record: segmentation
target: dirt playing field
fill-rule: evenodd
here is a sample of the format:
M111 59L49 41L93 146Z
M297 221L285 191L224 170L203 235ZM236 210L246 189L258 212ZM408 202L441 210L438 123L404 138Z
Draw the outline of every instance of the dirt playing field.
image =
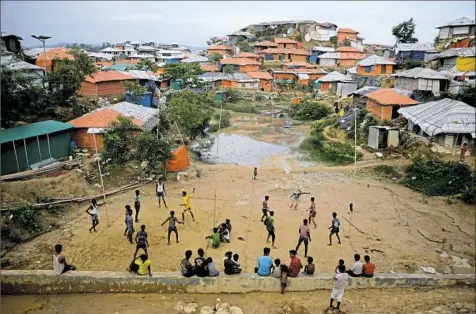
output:
M329 291L316 291L307 293L289 293L283 296L275 293L257 293L241 295L234 294L220 295L199 295L187 294L183 295L133 294L106 294L50 296L3 296L1 302L3 312L12 314L29 313L69 313L73 314L94 313L111 313L124 314L149 313L172 314L184 313L176 310L177 303L196 303L199 307L215 305L215 301L218 297L222 301L241 308L245 314L311 314L324 313L329 301ZM388 313L397 314L475 314L474 295L474 290L470 288L453 288L430 290L424 289L358 290L346 291L342 305L342 314L384 314ZM403 300L408 300L404 305Z
M219 262L228 250L238 253L245 271L252 271L260 254L265 246L270 246L266 241L267 233L261 219L261 203L265 194L270 196L269 206L275 211L276 243L277 249L272 249L271 256L288 263L288 250L295 248L298 237L298 229L303 219L307 217L310 196L316 197L318 228L311 231L312 241L309 247L309 255L314 257L318 272L331 273L341 257L350 265L354 253L369 254L377 266L379 272L399 271L414 272L419 270L419 266L438 266L437 249L442 249L451 254L470 259L470 263L474 265L474 252L475 226L473 208L463 204L449 205L442 199L432 198L424 202L421 195L397 184L385 183L362 177L353 177L347 167L336 168L316 167L298 168L293 165L288 175L280 167L279 157L264 161L273 167L260 167L257 181L251 181L252 168L230 165L200 165L202 172L201 178L176 181L172 180L166 183L168 209L158 207L153 184L141 187L142 205L139 224L146 224L150 243L149 250L153 272L176 271L186 249L206 248L207 242L204 238L211 233L212 228L229 217L233 227L230 244L223 244L217 249L206 249L206 254ZM34 269L50 269L53 245L63 243L67 260L81 270L125 270L133 255L135 246L127 242L124 236L124 205L133 203L133 191L110 198L104 206L100 207L98 233L89 233L90 217L84 212L87 204L68 212L64 217L61 228L38 237L32 241L18 246L6 256L12 264L11 268ZM159 226L168 217L170 209L180 213L181 194L182 188L190 192L194 186L197 190L191 204L197 221L192 222L190 215L185 217L185 226L179 225L180 244L173 241L169 247L166 240L167 225ZM341 221L341 244L328 245L328 232L334 210ZM289 209L291 191L298 189L312 194L303 196L298 210ZM355 212L351 215L347 207L351 201L354 205ZM431 242L425 239L422 234L434 241L446 240L445 244ZM299 252L302 258L304 252L302 247ZM355 227L348 225L350 220ZM241 242L238 237L246 239Z

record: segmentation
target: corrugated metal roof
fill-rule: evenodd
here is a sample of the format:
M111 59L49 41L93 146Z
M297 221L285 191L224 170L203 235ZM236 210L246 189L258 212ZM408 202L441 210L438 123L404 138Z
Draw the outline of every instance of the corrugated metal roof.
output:
M354 67L347 68L346 70L348 73L355 74L357 73L357 66L352 66Z
M158 81L158 80L157 76L153 74L154 73L150 71L134 70L128 70L126 71L118 71L121 73L127 75L129 75L137 79L141 80L145 80Z
M412 69L397 73L396 73L391 76L397 77L414 78L435 79L448 79L445 75L432 69L426 68L417 67Z
M299 78L299 79L304 80L309 79L309 75L305 73L297 73L297 74Z
M108 107L95 110L77 118L67 122L77 128L106 128L110 127L111 123L121 116L125 116L119 112ZM133 118L133 123L138 127L142 127L143 123L144 122Z
M360 33L350 28L339 28L338 31L338 33L351 33L355 34L356 32L356 34Z
M441 26L436 27L437 29L439 28L451 26L462 26L471 25L475 25L475 21L476 20L465 17L464 17L457 19L450 22Z
M33 71L38 72L39 75L43 76L43 74L44 68L39 66L28 63L19 59L12 55L3 55L1 56L0 57L0 63L8 69L14 71Z
M379 87L371 86L366 86L362 88L355 91L353 94L357 95L364 96L371 92L375 91L379 89Z
M278 44L296 44L299 43L295 40L288 38L282 38L276 37L278 38L274 38L274 42Z
M370 66L380 64L387 64L394 65L396 64L392 61L386 58L380 56L374 55L373 55L361 60L360 60L357 64L361 66Z
M423 131L431 136L437 135L442 133L470 134L475 132L476 126L476 108L470 106L463 102L447 98L445 98L440 100L426 103L406 108L402 108L397 111L406 118L420 127Z
M314 51L319 51L330 52L334 52L335 50L335 48L331 47L315 46L311 49Z
M476 50L475 46L470 48L451 48L444 51L434 56L432 59L448 58L455 57L474 57L476 54Z
M227 59L222 59L218 62L224 65L260 65L260 63L255 60L247 58L225 58Z
M267 72L247 72L249 78L254 79L260 79L271 80L274 78Z
M336 60L340 59L340 53L334 52L327 52L329 53L325 53L319 56L318 57L318 58L323 59L336 59Z
M318 79L319 82L351 82L353 81L352 77L351 77L335 71L332 72Z
M109 60L112 60L113 56L114 55L98 52L90 52L86 54L89 55L87 56L98 58Z
M30 124L7 129L0 131L0 144L29 138L58 132L74 128L74 126L69 124L52 120L49 120Z
M197 62L207 62L210 60L206 57L194 54L190 54L188 58L180 60L180 62L190 63Z
M259 54L286 54L305 55L309 55L309 52L306 50L302 49L298 49L280 48L269 48L265 50L259 52Z
M433 52L437 52L433 44L429 43L397 43L395 49L395 54L397 54L401 51L418 51Z
M204 81L209 81L228 80L248 80L249 78L247 74L245 73L230 73L212 72L208 72L202 74L198 76L198 78Z
M135 50L140 51L156 51L157 49L157 48L149 46L140 46Z
M157 125L159 121L158 116L159 110L154 108L150 108L139 105L134 104L127 102L122 102L106 107L114 110L124 115L144 122L142 127L147 130L151 130Z
M104 52L122 52L122 50L120 49L115 48L111 47L107 47L99 51Z
M255 43L254 46L257 47L255 46L262 47L278 47L278 44L274 43L276 42L268 41L260 41L262 42Z

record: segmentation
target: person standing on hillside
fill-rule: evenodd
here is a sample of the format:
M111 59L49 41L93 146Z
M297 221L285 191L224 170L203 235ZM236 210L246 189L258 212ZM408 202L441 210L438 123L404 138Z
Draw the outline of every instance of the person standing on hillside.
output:
M310 232L307 219L304 219L302 224L299 229L299 234L300 234L297 246L295 250L297 253L302 242L304 242L305 249L305 253L304 257L307 257L308 248L308 244L311 240Z
M258 172L257 167L254 167L253 176L253 180L257 180L257 176Z
M464 143L460 148L460 161L463 162L465 161L465 155L467 151L467 143Z
M166 192L165 189L165 185L163 179L164 178L159 178L159 179L156 185L156 194L158 199L159 205L160 208L161 206L161 198L164 203L165 208L168 208L165 199Z
M293 208L294 205L294 208L296 211L299 203L299 200L301 195L310 194L309 192L303 192L300 190L298 190L292 194L291 194L290 198L291 197L292 202L290 206L290 208Z
M267 219L269 210L268 204L269 196L265 196L264 200L262 204L262 212L263 214L261 218L261 222L263 222L266 217Z
M317 228L317 226L315 222L315 218L317 214L315 202L315 198L313 197L311 197L311 203L309 209L309 224L310 226L312 222L314 224L314 228Z
M126 218L127 234L127 238L130 243L133 244L133 242L132 240L134 231L135 231L133 226L132 209L129 207L126 214Z
M176 223L183 224L183 222L180 222L175 216L174 217L175 213L174 211L170 211L170 217L169 217L160 225L163 226L167 221L169 222L168 233L167 240L168 238L168 245L170 245L170 237L172 232L174 232L176 235L176 243L179 243L178 232L176 225Z
M275 249L276 249L275 244L275 238L274 215L274 211L270 211L270 216L269 216L265 219L265 223L267 231L268 231L267 242L269 242L269 238L271 237L272 241L272 248Z
M188 212L189 212L191 216L193 221L195 221L194 218L194 216L192 212L191 201L191 197L195 196L194 195L195 189L194 187L192 193L187 195L187 193L186 191L182 191L183 202L185 203L179 205L184 206L184 212L183 210L182 215L183 225L185 222L185 213Z
M96 227L99 223L98 214L98 209L99 205L97 203L96 199L92 198L92 203L88 209L86 210L86 214L87 213L90 215L92 223L92 227L89 230L90 233L93 229L95 233L96 231L97 233Z

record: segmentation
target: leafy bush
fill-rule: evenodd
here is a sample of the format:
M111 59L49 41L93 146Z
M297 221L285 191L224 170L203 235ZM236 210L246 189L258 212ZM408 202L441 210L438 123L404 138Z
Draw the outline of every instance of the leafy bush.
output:
M218 131L219 127L222 129L231 126L231 116L230 112L226 111L223 111L222 114L221 118L221 122L219 122L220 120L220 114L219 112L215 113L213 117L213 121L210 123L209 132L214 132Z
M137 159L142 162L144 161L147 162L147 170L150 172L157 172L162 164L164 163L172 157L171 152L171 143L166 140L162 138L157 138L157 135L153 134L150 132L142 132L137 138Z
M110 130L107 131L104 136L104 147L102 154L105 159L111 159L112 162L118 164L123 164L129 160L132 156L132 150L134 147L134 140L136 129L137 129L133 122L129 118L123 117L118 117L118 119L112 122Z
M473 176L469 166L458 162L445 162L438 159L427 159L420 157L412 159L412 164L405 169L405 176L402 183L412 189L423 193L430 196L448 196L463 193L467 191L467 186L472 184ZM472 192L468 192L467 197L471 199Z
M41 229L38 219L38 216L33 207L29 205L27 205L19 208L13 212L13 221L16 225L22 229L32 232L39 232Z
M240 100L240 93L238 90L232 89L227 89L225 90L226 98L226 102L236 103L237 102Z
M462 195L462 199L465 203L470 204L476 204L476 187L473 183L473 186L466 190Z
M211 106L215 108L221 108L223 105L223 109L229 110L234 112L247 113L259 113L259 111L254 105L250 104L243 104L237 103L239 104L223 103L224 104L216 103L212 103Z
M410 59L408 61L407 59L403 65L403 68L407 70L412 69L417 67L421 67L423 66L423 62L421 61Z
M317 102L307 100L303 100L300 104L292 105L289 114L291 117L297 120L318 120L326 117L331 114L331 109L324 104Z

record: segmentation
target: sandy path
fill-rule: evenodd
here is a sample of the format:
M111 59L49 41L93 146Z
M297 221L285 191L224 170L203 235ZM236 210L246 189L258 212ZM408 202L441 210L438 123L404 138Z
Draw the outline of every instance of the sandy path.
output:
M274 293L257 293L241 295L234 294L220 295L198 295L188 294L184 295L132 294L110 294L47 296L3 296L1 302L2 312L11 314L24 313L66 313L76 314L91 313L117 313L121 314L140 313L164 313L171 314L180 313L173 308L179 301L187 303L193 302L201 306L213 306L217 298L241 308L245 314L284 314L283 309L291 305L294 310L292 314L317 313L324 313L324 309L328 306L329 291L316 291L307 293L289 293L284 296ZM429 313L434 314L460 313L475 314L474 297L474 290L469 288L425 290L421 289L361 290L345 291L342 307L343 313L386 314L384 313L403 314ZM303 306L308 311L304 311L299 306ZM404 306L402 300L408 300Z
M289 195L296 188L310 192L316 199L318 228L310 230L313 240L310 244L309 255L314 257L319 272L332 272L339 258L344 258L349 266L354 253L369 253L376 264L378 271L415 271L420 266L438 266L436 250L442 248L441 244L430 242L424 239L417 230L434 239L447 239L444 249L449 251L450 243L459 256L470 258L470 263L474 264L474 244L475 234L474 209L464 205L448 205L441 199L433 198L423 203L421 195L396 184L386 184L370 179L357 177L351 178L335 169L311 168L293 168L290 174L283 173L280 158L274 158L261 169L257 181L251 182L251 168L228 165L201 165L202 173L201 179L167 183L169 208L180 212L181 190L197 187L196 195L192 201L196 223L187 216L185 226L178 226L181 243L168 246L166 242L166 226L160 227L160 223L168 216L168 209L158 208L154 193L154 185L149 185L141 188L143 196L140 222L147 225L153 271L176 271L186 249L206 248L205 236L210 234L212 226L229 218L233 224L232 242L207 251L222 269L221 260L227 250L240 254L245 271L253 271L256 259L267 244L265 226L260 222L261 214L260 205L265 194L270 196L270 207L275 210L277 242L278 249L272 250L272 257L288 262L288 250L295 247L298 236L298 228L306 213L310 196L303 196L298 212L289 208ZM124 226L124 204L132 204L133 194L129 192L109 199L107 204L100 209L100 223L98 233L89 233L90 220L81 207L65 215L63 228L41 236L30 242L18 246L6 256L14 265L10 268L51 269L51 251L54 244L61 243L65 246L65 253L69 261L84 270L124 270L130 261L135 247L127 242L123 236ZM342 244L329 247L326 242L333 210L341 217L341 232ZM354 202L355 210L351 219L347 210L350 202ZM214 183L218 181L216 210L214 210ZM360 232L350 226L344 218L350 219ZM106 207L108 212L110 227L106 226ZM237 240L241 235L246 241ZM350 232L350 238L345 237Z

